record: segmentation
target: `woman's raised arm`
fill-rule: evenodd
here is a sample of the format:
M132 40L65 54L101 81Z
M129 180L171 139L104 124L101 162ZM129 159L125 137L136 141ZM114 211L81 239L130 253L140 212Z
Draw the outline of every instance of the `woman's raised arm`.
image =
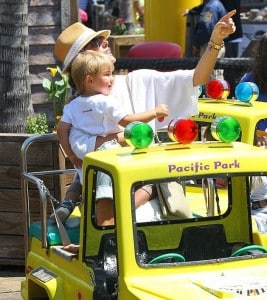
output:
M218 56L218 52L224 44L224 39L231 34L235 32L236 28L234 23L232 17L236 12L236 10L232 10L223 17L220 20L215 26L211 35L211 37L206 50L200 59L195 69L193 77L193 85L195 86L205 84L209 81L211 73L215 65Z

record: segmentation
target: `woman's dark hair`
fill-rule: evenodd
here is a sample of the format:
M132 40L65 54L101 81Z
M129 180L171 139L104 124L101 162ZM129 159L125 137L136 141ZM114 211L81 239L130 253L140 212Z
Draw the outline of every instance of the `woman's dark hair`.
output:
M261 92L262 93L266 93L267 91L267 33L264 33L258 41L255 51L255 55L252 68L252 75L254 79L256 84L258 85Z

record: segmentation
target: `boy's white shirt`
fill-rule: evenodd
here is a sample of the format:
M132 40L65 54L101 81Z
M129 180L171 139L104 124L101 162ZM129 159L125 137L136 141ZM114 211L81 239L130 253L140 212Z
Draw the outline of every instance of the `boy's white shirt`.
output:
M64 112L62 117L62 121L71 124L75 128L80 130L86 135L93 136L91 135L102 136L106 136L113 133L119 133L122 129L118 124L119 121L124 118L126 114L121 108L118 104L116 100L111 95L105 96L107 95L98 94L89 97L85 97L79 96L73 100L64 107Z

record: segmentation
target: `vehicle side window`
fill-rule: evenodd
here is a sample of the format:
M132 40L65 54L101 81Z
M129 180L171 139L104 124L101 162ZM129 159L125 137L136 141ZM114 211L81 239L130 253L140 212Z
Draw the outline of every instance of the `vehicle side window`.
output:
M92 202L91 215L95 225L104 229L113 227L115 223L114 195L112 176L106 172L102 170L96 169L95 170L91 169L85 178L85 182L86 186L85 192L87 195L87 197L92 197ZM92 186L90 186L90 182L94 182ZM87 202L90 203L90 201Z
M137 222L141 222L165 220L174 220L185 221L188 219L199 219L209 217L219 217L226 213L229 207L228 182L228 178L219 177L215 178L202 178L198 177L194 179L174 180L154 183L156 192L151 199L136 210L136 218Z

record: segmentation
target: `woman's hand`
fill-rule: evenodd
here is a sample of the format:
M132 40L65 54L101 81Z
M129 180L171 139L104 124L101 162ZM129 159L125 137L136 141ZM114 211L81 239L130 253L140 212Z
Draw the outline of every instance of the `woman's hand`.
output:
M73 153L72 155L68 156L69 159L74 167L80 169L82 168L83 161L80 159Z
M225 16L221 18L217 24L215 26L212 32L211 37L210 39L215 43L219 45L220 45L224 42L222 41L231 34L235 32L236 28L236 27L232 18L232 17L236 12L236 10L231 10L233 11L228 12Z
M110 141L114 139L118 141L117 142L122 146L124 146L126 145L125 143L124 134L123 132L119 132L119 133L110 134L107 136L103 137L101 136L97 136L95 146L95 150L101 146L104 143L108 141Z
M218 56L218 52L223 45L223 40L229 35L235 32L236 28L234 23L232 17L236 12L236 10L232 10L219 20L219 21L215 26L213 30L210 38L210 42L212 46L208 46L206 50L200 59L195 69L193 77L193 85L196 86L205 84L209 81L210 77Z
M61 145L67 156L71 162L74 167L78 168L82 168L82 165L83 161L77 157L75 153L73 152L71 147L69 143L69 137L71 124L60 121L57 127L57 133L59 138L59 142Z
M260 147L264 147L264 149L267 145L266 146L266 141L264 136L257 136L256 143L257 146Z

